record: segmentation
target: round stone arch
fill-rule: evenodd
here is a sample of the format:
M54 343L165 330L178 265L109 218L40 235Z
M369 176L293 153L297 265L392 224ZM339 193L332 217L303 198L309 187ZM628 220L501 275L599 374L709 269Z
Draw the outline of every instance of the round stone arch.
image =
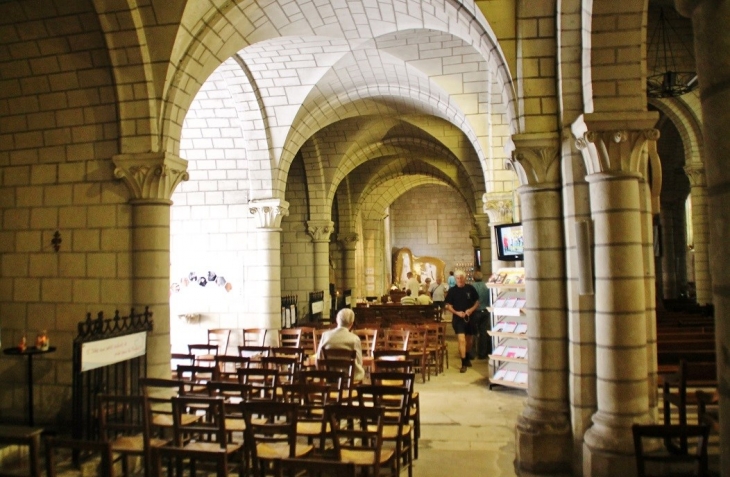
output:
M701 128L701 124L694 112L689 109L689 105L681 100L681 98L669 98L657 99L649 98L648 103L653 106L667 116L672 122L679 132L682 139L684 151L685 165L689 166L693 163L703 163L703 141Z
M266 10L279 7L275 4L259 9L249 8L239 9L236 1L221 7L211 5L207 8L185 9L181 23L185 32L178 34L174 42L170 64L175 65L168 73L162 97L162 130L163 148L174 153L178 147L176 143L183 118L195 92L214 69L241 48L259 41L284 35L316 35L323 30L324 22L317 22L320 7L328 9L329 5L318 6L306 15L280 11L273 12ZM456 6L445 0L435 0L426 5L415 4L424 8L423 12L410 10L404 14L403 22L411 27L415 24L431 28L438 27L457 34L477 47L485 57L497 59L497 76L504 92L512 103L514 95L510 75L496 37L474 2L469 0L458 2ZM345 37L345 33L332 29L330 24L326 30L329 35ZM259 19L265 16L272 18L272 13L278 22L260 24ZM389 26L378 17L377 30L384 32ZM393 22L389 31L397 31L398 22ZM436 18L449 18L453 21L443 22ZM431 22L435 25L425 25Z

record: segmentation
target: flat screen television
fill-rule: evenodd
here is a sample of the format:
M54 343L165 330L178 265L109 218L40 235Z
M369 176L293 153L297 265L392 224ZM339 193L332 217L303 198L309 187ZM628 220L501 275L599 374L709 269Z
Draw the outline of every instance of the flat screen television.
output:
M524 239L523 238L523 227L521 223L513 223L509 224L495 225L495 236L498 259L501 261L522 261L524 257L523 252Z

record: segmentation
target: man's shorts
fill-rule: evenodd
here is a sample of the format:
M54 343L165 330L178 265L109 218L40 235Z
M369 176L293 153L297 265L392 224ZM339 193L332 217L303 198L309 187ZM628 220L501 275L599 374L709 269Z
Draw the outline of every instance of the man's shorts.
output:
M452 316L452 326L454 330L455 334L476 335L477 331L474 321L472 319L468 322L461 318L457 316Z

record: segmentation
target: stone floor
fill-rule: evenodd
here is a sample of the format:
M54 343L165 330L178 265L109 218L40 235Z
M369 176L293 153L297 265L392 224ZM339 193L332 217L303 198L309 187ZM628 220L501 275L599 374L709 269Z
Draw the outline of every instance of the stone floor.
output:
M422 422L419 459L414 462L413 477L439 477L450 476L471 477L488 476L493 477L514 476L514 424L524 405L526 394L523 390L496 387L491 392L487 385L488 361L473 361L473 367L463 374L459 374L458 361L452 352L451 366L444 374L433 378L424 385L417 383L417 389L420 393ZM451 343L451 349L455 351L456 343Z

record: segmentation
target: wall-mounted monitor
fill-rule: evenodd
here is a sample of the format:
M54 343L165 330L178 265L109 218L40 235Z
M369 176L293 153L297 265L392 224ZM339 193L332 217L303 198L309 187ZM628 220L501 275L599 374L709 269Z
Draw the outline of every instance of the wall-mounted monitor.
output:
M521 223L513 223L509 224L495 225L495 236L498 260L503 261L522 261L524 257L523 252L524 239L523 238L523 227Z

